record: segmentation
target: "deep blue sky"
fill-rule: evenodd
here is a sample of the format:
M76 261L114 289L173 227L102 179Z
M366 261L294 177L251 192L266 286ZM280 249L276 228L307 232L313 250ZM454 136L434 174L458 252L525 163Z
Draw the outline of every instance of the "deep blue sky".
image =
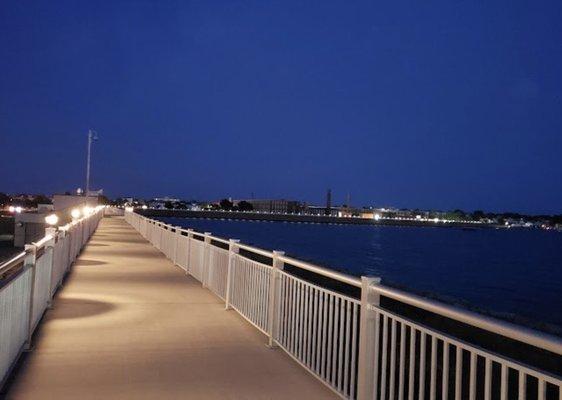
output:
M323 203L326 188L332 187L335 202L342 202L350 191L353 204L448 209L452 208L561 213L562 207L562 7L561 1L508 1L448 2L268 2L185 2L56 2L1 1L0 13L0 192L59 192L84 186L86 133L90 126L100 132L93 159L93 187L103 187L110 196L129 195L144 196L167 195L206 199L225 197L285 197Z

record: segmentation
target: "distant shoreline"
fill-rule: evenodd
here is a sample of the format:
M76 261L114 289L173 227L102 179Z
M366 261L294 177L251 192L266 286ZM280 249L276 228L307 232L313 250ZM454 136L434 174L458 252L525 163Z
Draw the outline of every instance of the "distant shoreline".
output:
M141 215L149 217L167 217L188 218L211 219L225 219L255 221L285 222L300 223L337 224L393 226L437 227L486 228L495 228L499 226L495 224L462 222L442 222L409 220L387 219L380 219L380 220L361 218L307 215L285 214L276 214L252 212L226 211L203 211L183 210L171 209L173 210L151 209L136 209L135 211Z

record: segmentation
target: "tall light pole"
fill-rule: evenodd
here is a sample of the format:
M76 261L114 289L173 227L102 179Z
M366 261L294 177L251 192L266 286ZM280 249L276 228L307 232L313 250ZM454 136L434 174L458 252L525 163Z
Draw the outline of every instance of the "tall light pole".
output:
M91 150L92 142L98 139L97 132L93 131L95 130L90 129L88 132L88 138L87 157L87 161L86 182L86 186L85 195L89 197L90 183L90 176Z

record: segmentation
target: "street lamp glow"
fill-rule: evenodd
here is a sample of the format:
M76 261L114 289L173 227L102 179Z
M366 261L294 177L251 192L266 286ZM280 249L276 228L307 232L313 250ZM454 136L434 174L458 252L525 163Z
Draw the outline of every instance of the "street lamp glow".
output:
M146 210L148 208L147 205L142 205L142 209Z
M79 209L74 209L71 211L71 215L73 219L77 219L79 218L81 214Z
M57 224L59 219L57 215L55 214L51 214L46 217L45 218L45 222L50 225L55 225Z
M374 218L377 222L378 221L381 219L381 215L377 213L378 214L374 214Z
M15 211L15 207L13 206L9 206L8 210L10 213L14 213Z

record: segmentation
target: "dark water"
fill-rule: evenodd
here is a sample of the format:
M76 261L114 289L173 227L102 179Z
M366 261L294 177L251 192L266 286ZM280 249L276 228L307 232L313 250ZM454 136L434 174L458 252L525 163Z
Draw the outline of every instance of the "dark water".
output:
M165 222L201 231L210 231L216 236L239 239L245 243L272 250L283 250L289 255L356 275L373 275L382 277L384 283L408 289L414 292L429 295L470 308L484 310L495 315L560 334L562 330L562 232L517 229L503 230L488 229L466 230L459 228L436 228L306 224L164 218Z

